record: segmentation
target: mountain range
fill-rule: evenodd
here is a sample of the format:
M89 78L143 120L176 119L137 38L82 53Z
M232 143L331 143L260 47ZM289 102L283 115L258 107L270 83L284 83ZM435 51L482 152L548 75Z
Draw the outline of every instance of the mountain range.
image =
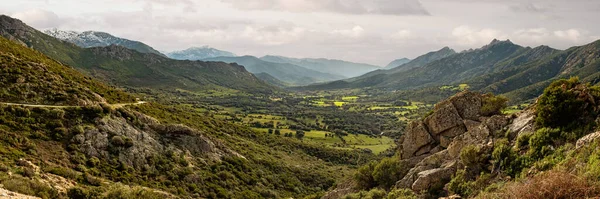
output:
M280 56L267 55L260 58L261 60L277 63L283 63L292 64L306 68L324 73L327 73L342 76L347 78L352 77L358 76L374 70L381 69L381 67L367 64L360 63L356 63L340 60L329 59L321 58L316 59L310 58L292 58Z
M495 39L490 43L480 48L456 53L447 47L439 51L432 52L415 59L410 62L389 70L379 70L354 78L309 86L297 89L319 90L328 89L340 89L373 88L387 90L411 90L451 85L468 84L472 90L478 90L500 94L505 94L516 102L526 100L538 96L549 83L556 79L577 76L588 82L596 82L599 74L598 57L600 53L599 41L582 46L573 47L566 50L559 50L544 46L539 46L534 48L521 46L513 43L509 40L501 41Z
M165 55L161 53L153 48L141 42L122 38L114 36L108 33L103 32L91 31L78 32L74 31L65 31L54 28L52 29L44 30L43 32L48 35L52 36L61 40L69 42L83 48L98 47L103 47L113 45L117 45L125 47L143 53L151 53L159 55L164 57Z
M122 46L114 45L100 47L82 48L74 44L57 39L28 26L19 20L2 15L0 19L0 35L46 54L46 55L67 65L72 66L85 73L97 78L120 86L143 87L172 89L176 88L193 91L217 89L230 89L248 92L255 92L264 93L271 92L275 87L267 84L245 70L243 66L218 62L189 61L175 60L151 53L142 53Z
M285 82L286 84L298 86L311 84L320 82L324 82L342 79L345 77L321 72L309 69L299 66L293 64L285 63L268 62L253 56L242 56L240 57L219 57L204 59L202 61L216 61L228 63L236 63L242 65L250 72L255 74L266 73L280 81ZM266 79L262 79L268 82L273 82L273 81ZM265 77L263 74L259 77Z

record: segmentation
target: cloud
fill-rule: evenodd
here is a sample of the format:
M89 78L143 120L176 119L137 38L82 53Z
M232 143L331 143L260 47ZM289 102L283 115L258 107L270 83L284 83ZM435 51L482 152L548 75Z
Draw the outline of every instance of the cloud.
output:
M504 39L508 37L501 32L501 31L493 29L487 28L481 29L473 28L469 26L463 25L453 29L451 34L454 38L456 43L461 46L474 46L483 45L488 43L494 39Z
M566 30L562 30L554 31L554 36L565 40L569 40L575 42L579 41L582 35L582 34L579 30L573 29L570 29Z
M245 10L270 10L296 12L328 12L346 14L369 14L392 15L430 15L418 0L220 0L223 2L229 4L235 8Z
M42 29L57 27L63 23L63 21L54 13L53 12L40 9L31 9L33 10L29 10L12 14L12 17L17 18L34 27Z
M521 2L523 3L516 4L509 6L509 9L515 12L534 13L542 13L547 11L547 8L531 2Z

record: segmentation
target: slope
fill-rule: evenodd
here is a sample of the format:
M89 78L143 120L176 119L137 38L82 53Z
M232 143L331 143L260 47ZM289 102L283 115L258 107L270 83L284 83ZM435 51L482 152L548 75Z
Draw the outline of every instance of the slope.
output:
M44 55L0 37L0 102L12 102L33 104L56 105L79 105L96 104L102 102L114 103L125 102L133 102L135 99L131 96L123 92L116 90L83 75L73 69L48 58Z
M228 63L236 63L242 65L250 72L255 74L262 73L266 73L280 80L293 85L307 85L313 83L329 81L335 80L344 78L342 76L334 75L320 72L295 65L286 63L279 63L264 61L258 58L251 56L244 56L240 57L220 57L204 59L204 61L220 61Z
M411 60L407 58L400 58L402 59L397 59L391 62L382 69L388 69L388 70L402 65L410 62Z
M348 62L348 61L330 59L320 58L316 59L310 58L301 58L303 59L285 57L281 56L274 56L268 55L260 58L260 59L271 62L280 63L285 63L297 65L306 68L324 73L327 73L345 77L353 77L361 75L374 70L381 69L381 67L368 64Z
M377 70L364 74L360 76L343 80L322 84L317 84L297 89L307 89L311 90L332 89L355 88L360 88L371 87L383 82L386 76L405 71L407 70L424 66L431 62L439 60L447 57L451 55L455 54L455 51L447 47L446 47L436 51L430 52L420 56L414 59L407 63L388 70Z
M16 41L41 52L54 59L74 67L97 78L122 86L145 87L153 88L174 89L178 88L193 91L216 90L237 90L246 92L269 93L275 88L270 86L249 73L241 66L222 63L216 63L196 61L184 61L174 60L150 53L142 53L120 46L113 45L105 47L81 48L70 43L62 41L33 29L19 20L4 16L0 16L0 34L8 39Z
M91 31L80 32L70 31L66 31L55 29L50 29L42 32L48 35L52 36L58 39L72 43L80 47L84 48L97 47L101 47L113 45L117 45L125 47L143 53L151 53L159 55L164 57L164 55L158 51L151 47L143 43L138 41L134 41L114 36L108 33L103 32Z
M248 128L218 120L189 106L167 105L148 103L133 107L116 107L94 104L86 104L80 107L28 107L0 104L0 179L3 189L44 198L269 198L299 198L332 187L335 180L347 174L350 168L370 160L358 151L337 150L304 143L294 138L275 137L253 131ZM27 89L29 93L23 94L8 89L1 91L15 96L2 96L0 100L12 100L58 104L81 100L96 100L95 94L113 93L105 96L108 100L130 100L127 94L96 82L72 69L58 63L37 52L6 39L0 38L1 83L3 88ZM61 98L56 98L54 93L74 94Z

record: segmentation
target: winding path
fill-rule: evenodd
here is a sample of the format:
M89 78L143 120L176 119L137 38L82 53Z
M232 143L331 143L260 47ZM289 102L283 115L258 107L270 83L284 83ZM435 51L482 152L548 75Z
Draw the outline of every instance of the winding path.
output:
M82 106L69 106L51 105L47 105L31 104L11 103L4 102L0 102L0 104L4 105L13 106L35 107L52 108L67 108L84 107ZM148 103L144 101L137 101L139 102L130 103L126 103L110 104L108 104L114 108L121 108L127 106L133 105L133 106Z

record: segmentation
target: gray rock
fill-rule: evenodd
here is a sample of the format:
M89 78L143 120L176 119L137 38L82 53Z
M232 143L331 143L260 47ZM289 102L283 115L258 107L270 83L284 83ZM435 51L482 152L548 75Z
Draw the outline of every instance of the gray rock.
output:
M464 119L477 120L479 116L482 105L482 99L480 94L475 92L464 91L464 92L459 93L449 99L452 103L460 115Z
M403 136L402 147L402 158L404 159L414 157L416 152L426 146L435 141L431 136L427 130L427 129L423 123L419 121L411 123L407 128L405 135Z
M600 140L600 132L596 132L587 135L583 137L578 140L577 140L576 144L576 148L578 149L587 145L591 144L596 141L599 140Z
M453 127L457 126L462 125L462 119L455 108L452 103L446 101L439 104L435 107L433 114L426 118L425 122L429 128L431 135L437 135Z

